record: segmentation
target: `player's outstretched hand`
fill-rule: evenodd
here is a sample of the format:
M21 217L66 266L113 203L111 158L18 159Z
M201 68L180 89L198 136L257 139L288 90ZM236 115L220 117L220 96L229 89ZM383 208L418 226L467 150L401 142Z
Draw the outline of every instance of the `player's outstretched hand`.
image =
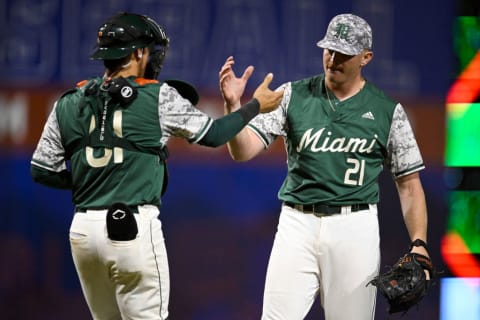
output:
M283 97L283 90L273 91L268 88L273 78L273 73L268 73L261 84L257 88L254 93L253 97L257 99L260 104L260 113L267 113L277 109Z
M229 56L222 67L219 73L219 79L220 89L223 97L225 101L228 106L232 106L236 104L240 105L240 99L244 92L248 80L253 72L254 68L253 66L248 66L245 70L241 77L237 77L233 70L233 66L235 62L233 57Z

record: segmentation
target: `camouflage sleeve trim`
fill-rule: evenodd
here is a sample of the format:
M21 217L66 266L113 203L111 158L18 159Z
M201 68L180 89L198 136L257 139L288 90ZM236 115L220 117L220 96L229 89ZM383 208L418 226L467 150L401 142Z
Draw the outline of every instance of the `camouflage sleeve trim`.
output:
M66 170L65 155L65 150L62 144L61 136L57 119L56 112L57 103L55 103L44 127L39 141L32 157L31 164L51 171L58 172Z
M424 163L412 129L406 113L405 112L401 104L397 104L394 111L387 144L387 155L386 164L393 176L397 178L424 169Z
M160 88L158 101L159 119L162 132L162 143L165 145L170 137L177 137L185 139L190 142L197 142L204 136L212 124L213 120L210 116L193 106L190 101L181 96L176 89L164 83Z
M47 164L42 162L43 161L37 161L39 160L32 159L30 163L35 166L37 167L51 171L54 171L52 167Z
M189 140L190 143L198 143L206 134L209 130L212 125L214 120L210 118L201 131L198 132L194 137L194 138Z
M426 168L425 167L423 163L422 164L408 170L396 173L395 176L396 179L401 177L406 176L408 175L422 170Z
M257 128L253 125L252 124L248 124L247 127L253 131L260 139L264 145L265 149L266 148L268 147L270 143L267 137Z

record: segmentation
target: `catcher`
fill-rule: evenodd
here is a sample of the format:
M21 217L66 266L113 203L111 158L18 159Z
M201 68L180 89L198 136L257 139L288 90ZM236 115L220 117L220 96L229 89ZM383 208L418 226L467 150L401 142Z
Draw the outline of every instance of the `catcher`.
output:
M166 320L169 316L170 272L160 213L161 198L166 189L168 178L167 170L168 142L173 136L202 146L219 147L232 138L257 114L276 109L284 93L271 91L268 87L273 75L269 73L262 84L254 91L254 98L234 113L215 120L195 106L199 99L196 90L188 84L178 80L157 81L170 41L162 26L147 16L122 11L110 18L98 28L97 45L91 59L103 60L104 74L85 81L63 95L56 101L48 118L31 162L31 175L35 181L54 188L71 189L75 210L71 223L69 237L73 259L87 304L94 320L131 319L154 320ZM245 76L246 82L252 73Z
M422 239L417 239L411 243L409 252L399 259L390 270L377 276L366 285L372 284L377 287L380 292L388 301L390 314L401 312L405 313L413 306L418 304L423 298L433 282L435 271L432 262L428 256L420 253L412 252L415 247L422 247L427 251L427 245Z

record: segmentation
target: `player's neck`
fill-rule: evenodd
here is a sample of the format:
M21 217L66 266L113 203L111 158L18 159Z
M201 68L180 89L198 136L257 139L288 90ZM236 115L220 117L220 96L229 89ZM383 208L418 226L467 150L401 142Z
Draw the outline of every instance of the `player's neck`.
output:
M130 76L138 77L142 76L141 72L140 71L139 65L136 61L132 59L127 63L123 65L118 69L112 72L106 72L106 76L110 78L124 77L125 78L132 77Z
M365 84L366 80L361 76L350 81L342 82L343 83L334 82L326 80L326 84L328 88L335 96L338 100L342 101L347 99L355 95L362 90Z

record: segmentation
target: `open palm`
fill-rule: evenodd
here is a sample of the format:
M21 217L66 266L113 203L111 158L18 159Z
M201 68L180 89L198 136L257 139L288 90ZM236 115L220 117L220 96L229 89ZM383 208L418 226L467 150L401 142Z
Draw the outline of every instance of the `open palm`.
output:
M253 66L248 66L245 70L241 77L237 77L235 73L232 68L235 62L232 56L230 56L226 60L219 73L220 90L224 99L227 104L232 106L238 103L240 103L240 99L243 94L245 90L246 84L248 80L253 72L254 68Z

